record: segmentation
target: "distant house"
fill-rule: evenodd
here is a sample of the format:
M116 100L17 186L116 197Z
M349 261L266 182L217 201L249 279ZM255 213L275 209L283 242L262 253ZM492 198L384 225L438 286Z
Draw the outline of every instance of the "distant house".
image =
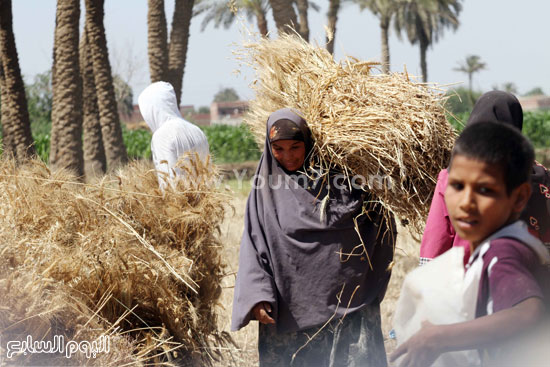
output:
M523 111L546 110L550 109L550 96L540 95L535 95L537 96L521 97L518 98L522 107Z
M188 120L200 126L209 126L211 123L211 114L207 113L195 113L197 114L192 114L188 116Z
M210 125L210 114L198 114L194 112L195 110L193 105L185 105L180 107L180 112L182 117L198 125L205 126ZM138 105L133 105L133 109L131 114L129 116L120 114L121 121L135 128L145 127L144 120L140 112Z
M120 120L128 124L136 124L144 120L140 113L139 106L137 105L133 105L132 113L129 116L125 114L120 114Z
M236 126L241 124L243 119L244 115L248 109L249 103L248 101L236 101L232 102L213 102L210 107L211 124L223 124Z
M183 105L181 106L180 107L180 112L182 116L187 116L185 115L193 114L194 112L194 105Z

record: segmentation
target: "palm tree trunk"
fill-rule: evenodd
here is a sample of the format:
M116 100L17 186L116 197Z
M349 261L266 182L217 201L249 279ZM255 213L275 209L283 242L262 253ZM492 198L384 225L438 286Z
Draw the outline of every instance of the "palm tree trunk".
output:
M7 102L9 98L7 95L7 88L5 87L5 83L4 70L1 55L0 57L0 125L2 129L2 147L1 151L8 154L14 154L15 148L13 141L12 136L9 131L9 125L10 119L9 108Z
M388 35L389 31L389 19L382 18L380 19L381 35L381 41L382 63L382 72L386 74L390 72L390 62L389 43L389 39Z
M91 57L90 46L88 42L86 29L84 31L80 44L80 65L82 80L83 112L83 138L84 170L87 178L101 175L106 172L107 164L103 143L101 130L93 70L93 61Z
M168 49L168 68L167 81L172 84L176 93L178 107L181 101L182 85L188 45L190 24L193 13L194 0L176 0L172 23L172 27L170 37L170 43Z
M340 5L340 0L329 0L329 9L327 15L328 24L328 28L330 33L327 37L327 49L332 55L334 52L334 46L336 29L337 17Z
M54 46L52 85L53 96L52 105L52 117L50 163L53 167L69 169L79 177L84 175L82 143L82 95L79 65L79 34L80 0L58 0L57 4Z
M31 133L27 102L23 80L21 75L12 24L12 15L11 0L0 0L0 46L1 86L2 129L5 142L4 145L4 152L13 155L19 162L36 154Z
M128 158L126 148L123 142L122 131L119 118L112 77L111 68L109 62L107 45L103 23L104 13L104 0L86 0L86 31L88 35L93 62L94 75L102 134L107 160L109 171L122 164L127 162Z
M474 100L473 91L473 71L469 71L471 72L468 72L469 86L469 95L470 101L472 105L473 106L475 102Z
M299 18L299 34L305 41L309 42L309 36L308 13L308 0L296 0Z
M265 12L262 10L256 12L256 16L258 29L263 38L267 38L268 36L268 28L266 16Z
M164 0L148 0L148 12L147 16L148 34L148 52L150 75L151 82L164 81L166 80L166 74L168 67L167 29L167 25L164 8Z
M426 57L427 49L429 45L428 41L421 38L420 41L420 59L422 75L422 79L424 83L426 83L428 79L427 70L427 64Z
M295 28L297 24L297 18L293 6L293 0L269 0L272 10L274 19L279 33L291 33Z

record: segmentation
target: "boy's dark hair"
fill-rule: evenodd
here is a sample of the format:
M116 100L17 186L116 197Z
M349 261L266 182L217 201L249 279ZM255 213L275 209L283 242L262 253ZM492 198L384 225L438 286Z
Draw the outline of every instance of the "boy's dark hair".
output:
M451 161L456 155L460 155L492 165L497 165L502 168L508 195L514 189L525 182L529 182L533 163L534 163L534 150L532 145L527 138L522 135L518 130L503 123L489 122L480 122L469 126L465 128L456 141L452 152Z

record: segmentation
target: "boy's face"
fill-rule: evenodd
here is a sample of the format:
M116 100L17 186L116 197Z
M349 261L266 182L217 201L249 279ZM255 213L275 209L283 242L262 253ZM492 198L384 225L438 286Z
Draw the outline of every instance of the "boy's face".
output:
M448 183L445 193L445 201L449 214L451 222L457 234L462 238L471 242L474 248L478 246L485 239L502 227L516 219L528 200L532 189L528 183L524 183L516 188L508 195L504 177L500 167L488 164L460 155L455 155L452 161L449 174Z

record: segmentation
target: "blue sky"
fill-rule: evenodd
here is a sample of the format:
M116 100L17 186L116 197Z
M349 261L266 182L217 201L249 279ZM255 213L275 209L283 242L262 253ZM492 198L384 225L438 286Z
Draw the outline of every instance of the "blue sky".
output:
M539 85L548 95L550 91L550 49L547 40L550 35L550 0L465 0L460 18L461 25L456 32L447 30L439 41L428 52L428 81L444 85L467 82L466 76L453 70L468 54L477 54L489 67L474 77L474 88L485 91L496 85L513 82L522 94ZM209 25L204 32L200 31L202 16L192 19L190 41L184 78L182 104L209 105L215 93L222 87L234 87L242 98L254 98L249 86L254 76L251 70L239 65L232 53L244 39L241 25L236 24L227 30ZM105 21L108 43L113 70L128 78L128 64L133 71L130 78L135 98L149 83L147 52L147 0L105 0ZM51 69L56 0L12 0L15 33L20 65L26 81L31 82L34 75ZM337 26L335 52L336 59L350 55L366 60L380 60L380 33L377 19L368 11L360 12L356 5L345 2L339 15ZM400 72L405 64L410 74L420 74L419 59L419 48L397 38L392 29L390 37L391 69ZM328 0L314 0L322 9L317 13L310 10L309 19L312 41L323 45ZM174 0L165 0L167 17L170 24ZM268 19L269 28L274 31L274 22L270 13ZM255 25L250 23L249 28L255 30Z

